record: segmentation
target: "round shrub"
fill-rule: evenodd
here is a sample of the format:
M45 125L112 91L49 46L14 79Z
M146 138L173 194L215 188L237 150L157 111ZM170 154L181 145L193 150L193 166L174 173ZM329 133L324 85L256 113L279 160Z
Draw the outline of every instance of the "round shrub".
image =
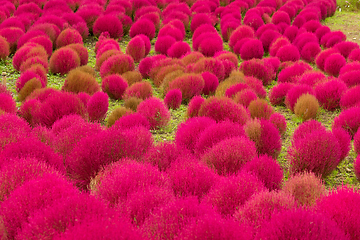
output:
M146 99L152 97L153 92L152 87L150 83L145 81L141 81L133 84L124 91L123 97L124 99L128 99L132 97L134 97L145 100Z
M99 37L101 33L105 32L109 33L111 38L116 39L120 39L123 35L123 25L119 18L115 15L110 14L106 14L106 15L99 16L94 23L93 28L93 34L98 37Z
M165 55L167 54L168 50L172 45L176 43L176 39L174 37L166 35L167 36L164 36L158 37L154 47L155 47L155 51L158 53Z
M336 49L334 48L330 48L322 51L316 56L315 61L315 62L317 66L320 70L325 71L324 69L325 65L325 61L327 60L330 55L337 53L339 53L340 52ZM335 60L337 58L341 59L341 57L336 57L335 56Z
M135 71L130 71L126 72L121 75L127 82L129 86L133 85L134 83L141 82L143 78L142 77L141 73L139 71L133 70Z
M346 58L348 58L349 54L355 49L359 49L360 48L359 44L358 44L354 42L347 41L343 41L343 42L338 43L333 46L333 48L337 49L341 54L342 55Z
M264 185L269 191L278 190L280 189L283 181L284 176L282 168L276 160L266 155L262 155L264 156L257 157L257 156L252 159L252 160L248 162L243 166L242 171L245 171L254 174L260 180L264 183Z
M0 58L1 60L5 60L10 53L10 46L6 39L4 37L0 36Z
M66 74L71 70L75 68L80 66L80 58L77 52L72 49L73 48L66 47L65 47L55 50L50 58L49 63L50 71L54 74L58 73L62 75Z
M91 74L86 72L79 68L78 68L71 70L68 74L62 87L62 90L68 92L77 93L84 92L90 94L88 95L92 95L97 92L100 91L100 86L96 80L95 76Z
M206 13L199 13L195 15L194 15L191 22L190 29L193 34L197 28L202 25L205 24L213 25L213 21L210 15Z
M205 101L205 99L201 96L195 96L189 101L187 110L186 115L189 118L197 117L199 115L199 111L201 107L201 106Z
M222 51L223 49L223 42L219 35L215 35L214 37L207 37L202 40L200 42L197 50L207 57L212 57L217 53Z
M287 37L280 37L273 41L269 48L269 52L270 56L271 56L275 57L279 49L284 46L291 44L291 43Z
M132 38L136 36L137 35L143 34L146 35L151 41L155 36L155 30L156 32L155 26L153 22L145 18L141 18L134 23L132 25L129 32L129 36Z
M285 98L290 89L292 89L294 85L293 83L283 82L284 83L279 83L273 87L270 91L269 96L270 103L273 105L284 105L285 101Z
M206 95L210 95L210 94L214 93L219 84L219 80L216 75L212 74L214 73L207 72L203 72L201 75L204 81L204 86L203 91L202 93Z
M136 111L146 117L150 124L151 129L156 129L164 127L169 123L171 117L169 111L166 107L163 101L159 99L154 97L150 97L139 104Z
M107 126L110 127L120 118L127 115L133 114L134 112L133 110L124 106L125 107L118 107L116 108L109 114L107 122Z
M244 107L235 103L232 99L225 97L210 97L204 101L201 105L198 116L206 116L212 118L218 122L226 120L232 121L241 125L244 125L249 118L249 115Z
M188 101L193 97L202 93L205 84L203 79L201 75L199 74L186 74L176 78L169 83L169 90L176 89L180 89L182 93L182 98L184 101Z
M239 70L243 72L245 76L251 76L261 80L264 86L268 85L275 77L275 75L273 72L272 66L265 65L263 61L259 59L253 59L242 62L239 68Z
M225 78L225 71L224 64L217 58L204 58L206 57L202 58L194 64L193 68L193 72L198 73L208 72L212 73L217 76L220 82L224 80Z
M207 150L205 154L201 157L201 161L205 162L209 167L215 169L219 175L227 176L230 175L235 174L247 163L251 161L257 155L255 143L245 137L235 137L231 138L225 139L217 143Z
M277 56L281 62L291 61L294 62L298 61L300 59L300 55L299 51L297 47L291 44L289 44L279 48L279 49L276 54L276 58Z
M337 225L334 221L326 217L319 213L310 210L302 209L295 209L297 208L273 214L271 219L268 223L264 224L255 237L256 240L261 239L267 239L271 240L280 239L288 239L292 238L299 239L329 239L333 240L338 239L347 239L344 233Z
M350 187L351 186L339 186L338 188L331 191L325 196L318 201L315 207L315 210L336 222L337 226L344 231L348 239L356 240L360 236L360 232L358 227L359 221L359 202L360 196L358 191Z
M176 42L169 47L167 51L167 55L172 58L180 58L187 54L187 53L191 52L191 49L188 43L186 42L179 41L177 42Z
M354 86L360 85L360 82L358 77L360 73L360 70L353 70L355 71L351 71L341 74L338 78L344 82L349 88L352 87L356 87Z
M350 62L360 61L360 49L358 48L354 49L353 49L348 56L347 60Z
M161 171L166 171L171 165L176 160L180 157L183 151L179 149L177 145L171 142L166 141L164 142L160 142L155 145L148 150L141 159L142 162L149 163L154 166L159 167L157 168Z
M291 195L295 198L298 203L304 206L312 206L316 204L317 200L326 195L326 189L324 184L321 179L311 172L302 172L290 177L288 181L284 182L282 189L286 193Z
M315 89L316 97L319 102L323 108L330 111L334 111L335 109L340 107L340 101L344 95L345 91L346 92L347 88L346 84L342 81L336 80L331 80L326 82L318 84Z
M294 111L294 108L300 96L307 94L315 95L315 90L314 92L313 88L308 85L307 85L301 84L303 85L297 85L290 89L286 95L285 101L285 105L287 106L289 110Z
M120 74L120 75L128 71L132 71L136 68L135 67L134 61L132 57L126 54L123 54L119 55L115 55L110 57L102 63L101 67L100 68L100 74L101 78L103 78L109 75L114 74Z
M294 112L296 116L302 119L302 121L306 121L307 120L316 118L319 108L319 103L315 96L311 94L305 93L307 94L303 94L298 98L294 107Z
M257 58L260 59L263 57L264 53L264 51L263 46L261 41L256 39L252 39L250 40L245 42L242 46L240 50L240 55L243 60L249 60L253 58Z
M180 89L171 89L173 90L169 90L167 94L165 95L164 102L168 108L174 109L178 109L180 107L182 100L182 93Z
M128 83L127 82L121 75L117 74L111 74L102 79L102 83L101 87L103 92L107 93L110 98L116 100L121 100L123 95L123 94L128 87Z
M124 129L124 130L138 127L142 127L150 130L150 125L148 121L147 121L145 117L137 113L133 113L133 114L124 115L117 120L116 121L112 126L113 128L120 129Z
M137 36L130 40L126 48L126 53L134 59L134 62L140 62L141 59L145 57L145 44L142 38L143 37Z
M259 99L259 98L250 102L249 107L248 105L248 110L252 118L264 119L268 120L273 113L275 112L271 105L269 105L267 101L264 99Z
M335 136L330 132L322 130L316 130L304 135L305 138L297 139L288 150L287 158L290 166L289 171L291 175L301 172L305 171L309 171L315 173L318 177L324 178L330 174L337 167L341 160L341 155L339 143ZM333 151L329 151L330 148Z
M204 196L203 202L212 205L217 212L224 216L230 216L234 214L237 208L241 207L252 195L265 190L266 189L261 181L257 178L251 174L244 172L240 172L239 174L227 177L222 177L218 179L218 180L205 197Z
M80 65L82 66L87 65L88 61L88 51L83 44L84 43L72 43L74 44L65 45L68 47L76 51L78 54L80 58Z
M231 34L229 40L229 46L232 50L235 47L236 43L245 38L254 38L255 36L254 30L250 26L244 25L239 25Z
M305 61L310 63L314 63L317 55L321 52L321 48L317 42L308 42L310 43L306 43L302 48L300 54L301 54L301 58Z
M308 64L304 62L300 61L295 63L294 63L287 66L283 69L281 71L278 75L278 82L282 83L287 82L291 83L295 83L297 82L299 77L303 75L306 71L311 70L312 70L312 67Z
M234 216L240 223L249 224L256 229L261 229L262 225L271 220L272 215L280 212L293 209L297 207L296 200L290 195L281 191L262 191L251 196L249 200L235 212Z
M342 110L344 110L353 107L358 106L360 102L359 99L359 92L360 86L356 86L346 90L341 97L340 102L340 106Z
M330 75L337 77L339 74L341 68L346 64L346 60L342 55L338 53L334 53L327 57L327 58L324 63L324 71Z
M339 127L344 129L353 137L358 130L360 126L360 117L359 115L360 107L352 107L342 111L337 117L335 117L332 127L333 129Z
M96 92L89 100L87 104L87 111L89 116L89 120L91 121L98 122L102 122L105 118L106 117L109 105L109 99L107 94L103 92Z
M280 131L278 132L282 135L286 132L287 126L286 119L282 114L278 113L274 113L270 116L269 121Z
M266 154L276 159L280 153L281 149L281 138L280 134L278 130L272 123L267 120L263 119L261 120L257 119L253 119L248 121L245 125L244 130L246 134L251 140L255 142L258 154L262 155Z
M5 92L4 93L0 93L0 110L7 113L11 114L15 114L17 111L16 103L12 96L9 94Z
M70 44L74 44L78 43L83 44L83 39L81 35L77 30L70 28L66 28L60 33L56 40L56 48L60 48L66 46Z

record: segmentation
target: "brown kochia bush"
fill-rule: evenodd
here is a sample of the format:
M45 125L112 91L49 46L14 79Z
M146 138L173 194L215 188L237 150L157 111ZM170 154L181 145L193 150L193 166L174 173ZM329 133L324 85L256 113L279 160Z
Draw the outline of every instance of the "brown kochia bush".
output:
M87 68L77 68L70 71L65 80L62 90L75 93L84 92L90 94L88 95L92 95L96 92L100 91L100 86L96 80L93 74L89 73L86 69Z
M25 83L25 84L21 89L18 94L18 100L22 102L23 101L36 89L42 88L42 86L41 81L37 78L33 78L31 79Z
M317 113L319 108L319 103L315 96L311 94L302 94L304 95L300 96L295 105L294 109L295 115L299 117L304 121L309 120L307 119L312 119L316 118Z
M132 110L136 113L137 107L143 100L143 99L135 97L131 97L127 99L126 99L124 103L124 107Z
M128 71L124 73L121 76L125 79L126 79L127 82L129 86L133 85L134 83L141 82L142 80L142 76L140 72L138 71Z
M270 116L274 113L274 110L272 106L268 104L268 102L264 99L257 99L252 101L251 101L248 107L248 109L252 118L260 118L264 119L269 120Z
M110 127L117 121L115 120L117 120L123 116L128 115L134 113L132 110L125 107L118 107L113 110L109 116L107 122L107 126Z

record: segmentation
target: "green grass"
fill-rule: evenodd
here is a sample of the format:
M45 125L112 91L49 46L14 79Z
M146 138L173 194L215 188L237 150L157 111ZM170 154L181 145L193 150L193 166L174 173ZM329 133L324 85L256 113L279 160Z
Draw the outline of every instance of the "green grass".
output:
M360 10L360 1L358 0L337 0L337 10L340 11L345 11L352 12Z

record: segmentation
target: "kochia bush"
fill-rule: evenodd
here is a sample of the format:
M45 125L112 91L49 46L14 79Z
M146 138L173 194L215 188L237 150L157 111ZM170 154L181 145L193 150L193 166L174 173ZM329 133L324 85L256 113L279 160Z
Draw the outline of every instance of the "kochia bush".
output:
M155 97L150 97L139 104L136 111L146 117L150 124L151 129L157 129L163 127L165 127L169 122L171 117L169 111L166 107L163 101Z

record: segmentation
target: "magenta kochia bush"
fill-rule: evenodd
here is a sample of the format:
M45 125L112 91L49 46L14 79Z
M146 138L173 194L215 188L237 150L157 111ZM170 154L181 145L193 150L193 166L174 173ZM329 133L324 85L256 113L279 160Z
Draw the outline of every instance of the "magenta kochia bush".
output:
M227 176L229 175L236 174L247 163L253 160L253 158L257 156L257 152L256 148L255 143L243 135L242 137L236 137L225 139L215 144L209 149L205 153L200 159L207 164L211 168L215 169L219 175Z
M342 110L344 110L352 107L359 106L360 102L360 84L359 86L355 86L351 88L347 89L341 97L340 102L340 106Z
M316 130L306 134L305 134L303 138L297 139L293 142L292 146L288 149L288 153L287 157L290 166L289 171L291 175L304 171L308 171L313 172L320 177L323 178L331 174L332 171L337 167L341 160L341 154L339 142L332 132L329 132L325 130ZM329 149L333 149L330 152Z
M175 43L171 45L171 46L167 51L167 55L172 58L180 58L184 56L188 53L191 52L191 48L189 44L186 42L179 41Z
M357 86L355 85L360 85L360 80L358 76L360 75L360 70L353 70L339 75L339 79L343 81L349 88L352 87ZM359 60L360 62L360 59Z
M211 97L207 99L201 106L199 112L199 116L205 116L210 117L219 122L226 120L232 121L243 126L250 117L245 108L241 105L236 104L232 99L225 97Z
M315 96L315 92L312 87L308 86L310 85L301 84L299 85L297 85L290 89L286 95L285 102L285 103L287 107L290 111L294 111L294 108L297 101L300 96L304 94L311 94Z
M242 62L238 70L243 71L243 72L245 76L251 76L256 78L262 81L264 86L268 85L275 77L272 66L266 65L265 65L263 60L257 59L253 59Z
M335 53L339 53L339 51L337 49L333 48L329 48L322 51L316 56L315 61L315 62L317 66L320 70L325 71L324 69L325 65L325 62L329 56Z
M41 177L28 181L16 189L10 194L9 198L2 203L1 213L7 233L7 237L13 239L17 232L21 230L21 225L27 223L29 219L29 216L37 211L50 205L58 199L76 195L80 192L68 181L58 175L52 174L46 174Z
M269 221L274 213L278 213L284 211L293 209L297 207L297 204L295 198L289 194L281 191L262 191L251 196L249 200L235 212L234 216L238 221L242 223L249 224L256 229L261 229L262 225Z
M15 143L11 143L5 146L3 150L0 155L0 162L16 161L16 159L21 158L34 158L42 162L49 164L49 166L53 167L62 173L65 173L65 170L62 158L57 154L55 153L53 149L35 138L31 137L32 138L26 138Z
M68 29L64 29L57 38L56 41L56 48L60 48L70 44L74 44L78 43L83 44L83 40L81 35L80 34L77 30L70 28L66 28Z
M49 61L49 63L50 71L54 74L58 73L62 75L66 74L67 73L71 70L75 68L80 66L80 58L77 52L71 48L67 47L62 47L53 52L53 53Z
M111 99L117 100L122 99L123 94L128 86L128 84L127 82L121 75L117 74L111 74L102 79L102 90L108 94Z
M169 111L162 100L155 97L151 97L143 101L138 105L137 110L138 113L141 114L146 117L150 124L151 129L156 129L164 127L169 123L171 117Z
M348 154L351 148L351 136L345 129L341 128L336 128L332 129L332 131L333 134L337 139L339 143L340 149L340 159L341 161L345 159L345 158Z
M244 25L239 25L231 34L229 40L229 46L231 49L235 49L234 48L238 42L245 38L254 38L255 36L254 30L250 26Z
M129 36L132 38L136 36L137 35L143 34L146 35L151 41L155 36L155 30L156 32L155 26L153 22L145 18L142 18L138 20L131 26L129 33Z
M270 103L273 105L284 105L285 101L285 98L290 89L291 89L295 86L294 85L293 83L283 82L284 83L279 83L273 87L270 91L269 96Z
M196 155L201 156L204 154L216 144L224 140L229 138L240 137L244 136L245 134L242 126L236 123L230 122L232 121L224 121L216 124L212 124L206 128L199 134L198 139L196 142L194 150L196 154Z
M334 53L327 57L327 58L324 63L324 71L330 75L337 77L339 74L341 68L346 64L346 60L342 55L338 53Z
M312 69L311 65L301 61L298 61L297 63L291 64L286 67L279 73L278 78L278 82L280 83L287 82L291 83L295 83L297 82L299 77L302 75L307 71Z
M103 167L122 158L127 157L138 159L152 146L153 142L151 134L147 129L140 127L127 130L119 129L109 129L98 134L86 137L79 141L65 160L65 162L69 175L73 178L77 185L85 190L90 182L91 178L95 177L98 171Z
M152 147L145 153L141 159L142 162L149 163L159 168L160 171L164 171L169 168L173 161L174 162L178 157L183 156L182 152L183 153L182 149L179 149L178 146L173 143L169 142L162 142L158 143Z
M274 112L271 116L270 115L269 121L278 129L280 134L282 135L286 132L287 128L287 124L286 119L282 114Z
M261 41L256 39L250 39L243 44L240 50L240 53L241 59L245 60L249 60L253 58L256 58L260 59L263 57L264 53L264 49Z
M56 170L45 162L40 161L35 158L27 157L16 159L12 160L14 161L9 161L1 165L0 178L0 201L2 202L7 199L12 192L26 182L44 175L45 174L57 174L57 170Z
M153 212L149 218L145 220L141 230L146 238L151 239L157 240L164 239L175 239L184 227L190 223L196 218L202 216L206 214L213 213L213 210L207 205L199 204L197 198L193 197L188 197L184 198L180 198L170 202L162 207Z
M359 44L358 44L354 42L347 41L343 41L343 42L338 43L333 46L333 48L337 49L345 58L348 58L349 54L355 49L359 49L360 48Z
M344 110L335 118L333 123L332 128L336 128L339 127L343 128L353 137L358 130L360 126L360 107L351 107L351 108Z
M119 159L121 160L107 166L103 171L99 173L99 182L93 192L97 196L107 201L112 206L123 203L126 201L129 194L151 186L164 187L169 187L169 183L166 177L156 167L146 163L140 163L134 160L128 159Z
M174 109L178 109L180 107L182 100L182 93L180 89L173 89L169 91L168 92L164 98L164 102L168 108Z
M169 90L176 89L177 89L181 90L182 96L183 101L188 101L193 97L201 94L205 85L204 81L201 75L199 74L186 74L176 78L172 81L169 84Z
M0 93L0 111L7 112L5 113L15 114L17 110L16 106L16 102L15 101L11 95L12 94L4 93Z
M144 41L141 36L136 36L130 40L126 48L126 54L130 55L134 60L134 62L140 62L140 60L146 56L145 51L145 45Z
M187 150L193 153L194 153L195 148L198 138L203 131L208 127L214 124L216 124L215 120L212 119L208 117L195 117L189 119L178 126L175 137L175 142L178 148Z
M212 73L218 77L219 81L223 81L225 78L225 68L223 62L218 58L202 58L194 64L193 68L193 72L198 73L208 72Z
M89 117L89 121L99 122L103 121L105 118L108 110L109 104L109 98L107 94L103 92L96 92L89 100L87 104L87 110Z
M82 193L62 199L55 200L54 203L45 208L42 209L37 212L30 215L27 223L23 225L21 230L16 237L21 239L32 239L53 238L64 232L69 228L82 223L85 219L94 218L98 218L104 216L110 216L111 214L105 203L86 193Z
M167 36L162 36L157 38L156 42L154 47L156 52L161 54L166 55L169 48L174 44L175 44L176 40L174 37L166 35Z
M305 61L310 63L314 63L315 61L316 56L321 52L321 48L317 42L307 42L302 48L300 52L301 56L301 58Z
M289 44L279 48L279 49L276 54L276 58L277 56L280 60L282 62L290 61L295 62L299 60L300 59L300 55L299 51L297 47L291 44Z
M210 213L196 218L182 230L177 239L182 240L189 239L187 240L204 239L213 239L220 238L224 240L231 240L233 239L242 240L253 239L253 229L245 224L240 224L236 220L223 218L220 214L216 213Z
M111 38L118 39L122 38L123 32L123 25L119 18L115 15L110 14L106 14L106 15L99 16L94 23L93 30L94 35L98 37L99 37L101 33L105 32L109 33Z
M216 75L212 74L214 73L207 72L203 72L201 75L204 80L204 83L203 94L208 95L214 93L219 84L219 80Z
M170 168L167 169L166 172L170 180L170 183L176 197L196 196L200 200L206 195L218 179L220 177L213 170L207 167L204 163L200 162L196 159L189 159L185 157L180 157L177 161L171 164Z
M262 156L253 158L252 160L248 162L243 166L242 171L246 171L253 174L259 178L264 184L267 189L269 189L269 191L278 190L280 189L284 178L283 171L281 167L277 161L271 157L267 156L268 155L264 155Z
M265 190L266 189L263 184L258 178L251 174L244 172L240 172L239 174L227 177L221 177L214 185L206 196L204 197L203 202L212 205L216 211L224 216L230 216L234 214L236 210L240 207L254 194Z
M322 83L318 84L315 89L316 97L319 102L323 108L330 111L334 111L335 109L340 107L340 101L345 92L346 92L347 88L346 84L342 81L335 79L337 80L332 80Z
M146 118L142 115L137 113L132 113L134 114L125 115L118 119L116 121L112 126L114 128L121 129L126 130L124 129L129 129L139 127L143 127L149 130L150 130L150 124Z
M122 55L115 55L110 57L106 60L103 63L100 68L100 74L101 78L103 78L109 75L114 74L120 74L120 75L128 71L133 71L135 68L134 60L130 55L124 54L120 54Z
M267 223L263 225L256 235L255 240L266 239L271 240L280 239L319 239L340 240L344 240L348 239L348 238L341 229L334 221L323 215L310 210L302 209L293 209L273 214L271 220Z
M360 195L358 191L353 189L351 186L340 186L336 189L331 191L328 195L321 198L315 207L316 211L323 214L337 223L338 227L344 231L348 239L354 240L359 239L360 235L359 223L360 217L359 207L360 199Z
M168 188L161 187L154 185L152 185L145 188L141 188L131 193L127 197L126 202L118 204L117 207L120 212L132 220L133 225L141 227L146 219L147 219L151 216L153 212L165 205L175 200L175 197L172 189Z
M187 110L186 114L188 118L197 117L202 104L205 102L205 98L204 98L201 96L195 96L189 101Z
M350 62L359 61L360 61L360 48L355 48L357 49L353 49L348 56L347 60Z

